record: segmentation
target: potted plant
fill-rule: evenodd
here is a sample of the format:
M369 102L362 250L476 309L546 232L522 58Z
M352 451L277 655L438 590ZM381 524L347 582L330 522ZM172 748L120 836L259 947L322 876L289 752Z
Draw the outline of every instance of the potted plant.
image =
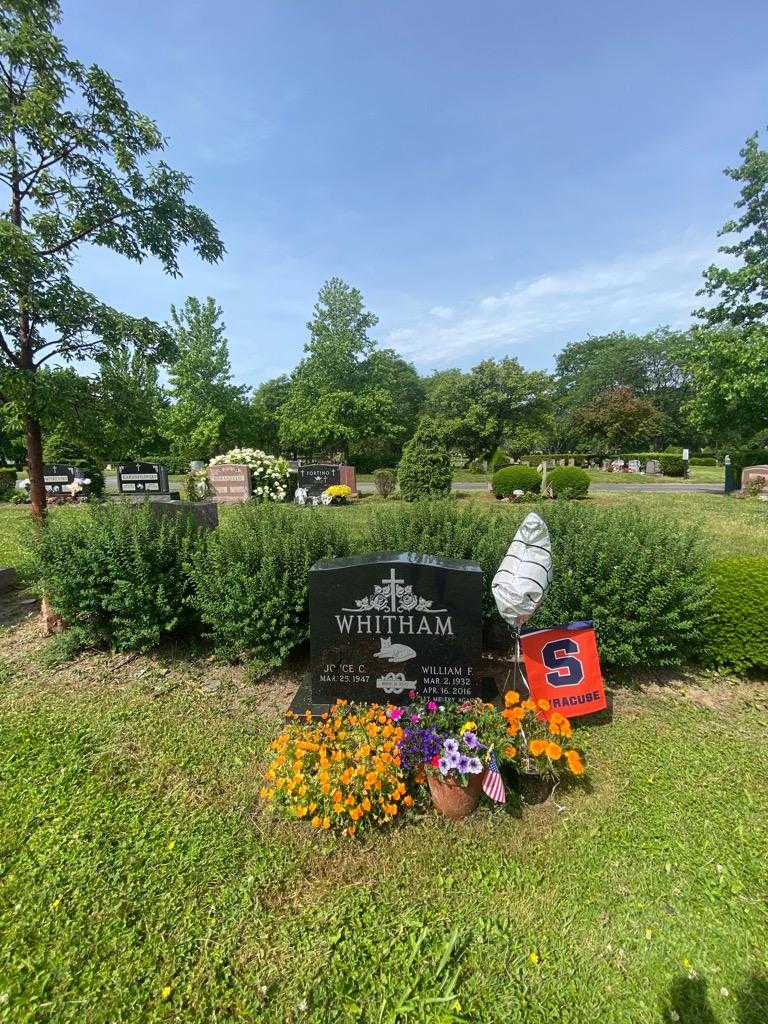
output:
M343 484L335 484L326 488L322 496L322 504L341 505L347 504L353 492L350 486Z
M504 708L500 715L505 720L507 737L516 747L515 765L520 793L530 803L544 802L564 775L581 776L584 772L584 763L580 753L573 744L573 734L570 722L564 715L552 709L549 700L523 699L515 690L508 690L504 696Z

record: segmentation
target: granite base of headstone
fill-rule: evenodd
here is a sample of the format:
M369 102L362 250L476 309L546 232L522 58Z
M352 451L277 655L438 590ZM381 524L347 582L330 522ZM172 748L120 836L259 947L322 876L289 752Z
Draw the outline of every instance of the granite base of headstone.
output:
M388 552L377 554L319 561L310 569L311 713L319 714L339 699L371 703L408 703L411 694L440 701L459 701L482 696L481 658L482 652L482 568L476 563L408 553Z
M170 515L187 515L191 517L197 526L207 529L214 529L218 527L219 523L218 504L213 501L190 502L170 498L166 500L150 500L150 507L152 514L159 517Z

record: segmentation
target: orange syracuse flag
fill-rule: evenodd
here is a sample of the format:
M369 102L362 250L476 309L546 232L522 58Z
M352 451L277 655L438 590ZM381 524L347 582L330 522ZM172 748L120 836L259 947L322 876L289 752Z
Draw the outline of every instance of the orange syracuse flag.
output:
M520 639L531 699L547 699L553 708L569 718L592 713L606 708L607 704L600 664L595 631L591 620L524 633Z

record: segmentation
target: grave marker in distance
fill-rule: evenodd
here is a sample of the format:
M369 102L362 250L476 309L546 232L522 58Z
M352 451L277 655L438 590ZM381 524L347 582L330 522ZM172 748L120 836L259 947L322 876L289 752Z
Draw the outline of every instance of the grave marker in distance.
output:
M410 691L442 702L463 700L481 696L482 591L483 573L478 563L408 553L386 552L377 554L319 561L310 569L310 623L312 708L317 713L340 698L352 701L405 704Z
M118 483L118 489L121 494L129 494L138 495L150 493L155 494L169 494L168 473L163 465L140 462L119 465L117 477Z
M208 468L208 479L215 501L220 504L232 504L246 502L252 497L252 480L250 468L246 465L236 464L218 464Z
M748 486L750 482L755 481L761 478L766 481L761 491L768 494L768 465L756 465L743 468L742 473L741 486L743 490Z

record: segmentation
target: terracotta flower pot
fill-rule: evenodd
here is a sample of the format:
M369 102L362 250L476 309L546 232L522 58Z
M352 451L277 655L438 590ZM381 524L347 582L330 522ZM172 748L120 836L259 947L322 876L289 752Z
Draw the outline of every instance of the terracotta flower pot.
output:
M432 774L428 775L428 782L433 803L438 812L451 820L460 820L472 814L476 809L479 803L484 772L470 776L467 786L462 786L457 782L451 779L443 780Z

